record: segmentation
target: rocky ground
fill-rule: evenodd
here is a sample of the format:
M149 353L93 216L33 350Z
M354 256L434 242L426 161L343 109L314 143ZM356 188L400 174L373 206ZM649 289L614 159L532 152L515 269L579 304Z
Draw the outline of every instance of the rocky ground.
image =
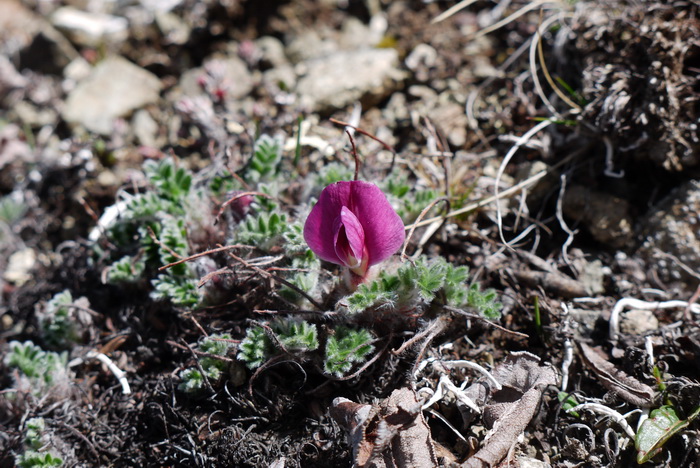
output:
M698 1L460 2L353 0L246 1L144 0L84 1L0 0L0 389L0 466L417 466L688 466L700 466L696 416L700 413L700 131L700 30ZM339 266L319 261L302 241L302 226L323 187L335 181L352 179L354 173L382 189L406 225L406 243L399 253L373 270L378 279L353 289Z

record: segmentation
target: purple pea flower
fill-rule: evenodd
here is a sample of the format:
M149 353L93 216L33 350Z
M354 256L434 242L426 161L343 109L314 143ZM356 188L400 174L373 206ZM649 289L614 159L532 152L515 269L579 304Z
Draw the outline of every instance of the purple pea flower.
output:
M364 278L369 267L385 260L397 251L406 239L402 220L394 210L383 193L376 185L361 181L341 181L328 186L322 192L317 203L310 212L304 227L304 237L311 250L323 260L347 267L357 276Z

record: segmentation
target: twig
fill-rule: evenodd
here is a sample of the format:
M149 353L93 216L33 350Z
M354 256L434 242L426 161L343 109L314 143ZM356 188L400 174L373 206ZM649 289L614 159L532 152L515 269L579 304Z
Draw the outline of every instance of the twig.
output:
M147 226L149 236L153 241L155 243L160 247L166 250L174 257L182 260L182 256L176 252L171 248L160 241L155 234L153 230L150 226Z
M573 361L573 346L571 340L567 337L564 342L564 357L561 364L562 372L562 378L561 391L565 392L568 385L569 374L569 370L570 366Z
M574 102L562 91L561 91L552 78L549 72L544 59L544 55L542 43L542 35L544 30L550 26L550 24L560 20L566 17L571 17L571 14L559 14L547 20L538 29L537 33L538 37L537 42L538 55L543 72L547 81L557 96L568 105L577 111L581 111L582 109L579 105Z
M354 181L358 180L359 171L360 167L360 162L356 147L353 136L346 127L345 131L349 138L351 145L352 153L354 160L355 164L354 177Z
M342 121L332 118L328 119L333 123L347 127L352 128L359 133L372 139L377 142L381 145L387 150L395 154L397 153L392 146L386 143L374 135L362 129L347 122Z
M186 342L182 339L182 343L190 352L194 358L195 364L201 375L207 389L212 394L216 393L215 392L198 358L197 354L191 346Z
M419 227L431 224L444 218L448 218L456 216L475 210L501 198L510 196L536 183L551 172L568 163L569 161L578 156L588 149L588 145L573 152L549 168L538 173L499 193L489 196L446 214L447 215L434 217L404 227L407 231L414 226Z
M83 441L87 446L91 453L93 458L93 462L98 462L99 458L100 458L95 446L87 437L75 428L68 425L61 421L56 421L59 426L69 431L74 435Z
M159 267L158 272L163 271L174 266L199 258L204 256L227 251L234 249L241 248L256 249L252 246L235 244L236 245L223 246L203 252L198 253L169 264Z
M561 15L557 15L547 19L536 31L534 38L531 42L530 47L529 59L530 67L530 73L536 92L550 113L558 119L563 120L562 116L555 108L545 94L540 82L537 71L536 56L536 52L542 50L541 41L542 43L542 31L549 27L553 23L559 20ZM546 70L546 67L543 59L543 55L540 55L541 66ZM548 72L546 74L548 77Z
M249 196L257 196L274 200L276 198L266 193L255 191L246 191L244 192L238 193L224 202L221 206L215 218L214 222L216 224L223 213L226 207L238 200L244 197Z
M391 353L395 355L400 355L407 349L411 346L425 337L430 336L436 329L438 333L444 330L446 326L443 319L438 319L421 331L405 342L396 350L392 350Z
M607 136L602 136L603 141L605 145L606 149L605 167L604 174L609 177L614 178L623 178L625 174L624 168L617 172L614 171L614 150L613 145L611 139Z
M477 364L470 361L464 360L450 360L446 361L442 361L441 364L446 367L455 368L468 368L477 371L486 377L494 386L495 390L501 390L502 386L494 376L487 370L481 366Z
M457 313L463 316L484 322L493 327L506 333L520 337L525 338L529 338L529 335L523 333L510 330L495 323L476 313L471 313L461 309L449 306L443 306L446 310Z
M384 347L363 365L351 374L343 377L336 377L329 375L325 375L329 380L338 381L343 381L350 380L358 376L363 372L371 365L378 360L380 356L384 354L392 337L391 335L386 341ZM365 345L360 345L355 349L358 349Z
M122 393L125 395L129 395L131 392L129 384L126 378L126 374L118 367L113 362L109 357L102 353L100 353L93 351L87 352L86 358L94 358L106 365L108 369L112 372L119 382L122 388Z
M544 120L523 134L505 156L498 170L494 186L494 196L497 201L499 197L499 188L500 180L504 172L506 167L519 148L533 136L553 123L553 120ZM506 241L503 233L502 218L500 203L497 202L496 205L498 232L502 242L508 248L512 249L510 243Z
M695 304L700 297L700 284L699 284L694 293L689 300L687 305L684 311L684 318L688 321L692 320L691 319L690 310L692 305Z
M283 284L292 289L303 296L319 310L323 310L323 306L307 293L295 285L285 279L264 270L253 265L241 258L231 252L227 252L229 256L238 262L247 267L266 277Z

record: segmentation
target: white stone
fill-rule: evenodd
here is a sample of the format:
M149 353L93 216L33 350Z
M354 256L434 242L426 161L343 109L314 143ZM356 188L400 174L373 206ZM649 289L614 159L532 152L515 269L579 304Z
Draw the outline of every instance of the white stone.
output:
M156 76L121 57L115 56L106 59L98 64L92 71L88 77L79 83L66 100L62 115L67 122L82 125L91 131L106 135L112 132L115 119L122 117L126 117L133 111L158 100L162 84Z
M99 13L86 12L72 7L61 7L55 11L51 18L52 24L71 38L74 42L84 46L95 47L105 44L124 42L128 37L128 22L125 18Z

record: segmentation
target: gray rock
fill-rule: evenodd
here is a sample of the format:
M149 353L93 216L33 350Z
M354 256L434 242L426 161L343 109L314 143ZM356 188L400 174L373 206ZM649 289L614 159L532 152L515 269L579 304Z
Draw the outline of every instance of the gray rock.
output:
M693 180L684 184L652 210L650 215L640 221L639 225L643 240L639 252L643 258L654 265L659 277L664 281L680 280L688 277L689 273L682 268L670 255L681 262L692 271L696 273L700 271L700 180Z
M326 57L307 61L302 64L306 74L299 80L296 89L301 105L315 111L328 111L334 109L341 109L358 100L362 100L367 105L371 105L386 97L398 88L405 78L405 73L398 68L399 61L397 51L393 49L362 49L355 51L340 52Z
M284 46L281 41L271 36L263 36L255 41L255 44L259 51L260 55L260 62L263 67L270 67L268 68L277 67L288 66L289 62L284 51Z
M207 94L213 94L218 89L222 90L224 99L239 99L249 94L253 87L254 80L245 63L239 57L231 56L231 57L207 59L203 66L189 70L183 74L180 80L180 87L183 95L191 97Z
M121 57L115 56L106 59L97 65L92 71L89 76L79 83L73 91L69 94L62 112L62 116L67 122L82 125L91 131L107 135L112 132L115 119L127 116L133 111L158 100L161 87L161 82L156 76Z
M125 41L128 37L128 22L125 18L101 13L95 13L84 11L71 7L61 7L55 11L51 17L52 24L58 29L62 31L74 42L82 46L95 47L107 44L116 44Z
M648 332L652 332L658 330L659 322L653 312L649 310L643 310L635 309L621 314L620 321L620 331L625 334L634 335L642 335Z
M157 137L158 135L159 127L156 121L151 116L148 111L144 109L140 109L134 113L132 120L132 128L135 135L141 145L153 147L158 147L159 145Z
M285 51L288 58L294 63L299 63L306 60L310 60L321 57L330 55L337 52L339 46L336 42L330 39L321 37L316 31L308 30L296 36L290 40Z

